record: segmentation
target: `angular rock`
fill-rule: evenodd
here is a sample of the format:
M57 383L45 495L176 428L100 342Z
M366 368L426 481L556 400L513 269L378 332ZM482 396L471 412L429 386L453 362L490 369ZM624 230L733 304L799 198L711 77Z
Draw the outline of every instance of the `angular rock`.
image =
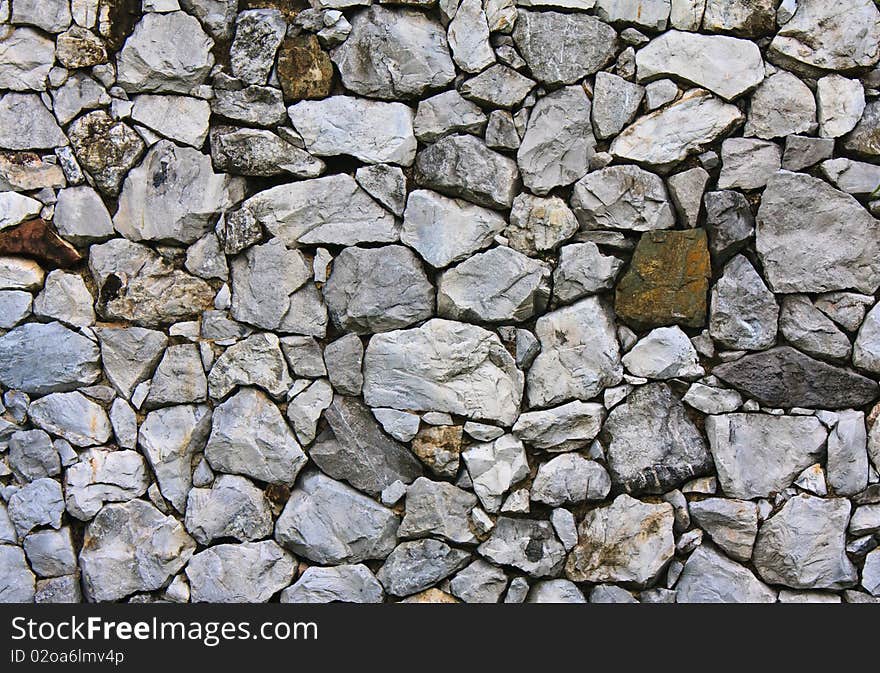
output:
M330 95L334 80L333 64L328 53L321 49L319 40L313 35L300 33L287 36L281 44L277 64L277 74L285 101L293 102L305 99L319 99Z
M849 194L858 195L872 195L880 184L880 167L870 163L853 161L849 159L843 158L821 162L821 170L825 177L840 190Z
M752 96L748 119L744 129L744 135L770 139L801 133L808 133L812 131L816 122L817 105L812 91L795 75L783 70L776 73L764 80Z
M239 90L235 89L230 90L219 88L214 88L214 97L211 101L212 112L231 121L259 126L276 126L284 124L287 118L281 91L275 88L251 85Z
M597 138L608 139L618 134L624 127L631 122L637 113L645 93L644 87L630 82L616 75L605 72L598 72L595 78L592 111L592 119Z
M97 330L100 344L103 367L106 377L122 396L128 399L138 384L150 378L163 353L169 339L161 332L138 327L103 327Z
M566 564L566 576L573 581L608 582L625 582L645 587L657 578L673 555L674 551L672 506L667 503L651 504L643 503L622 493L610 505L590 511L579 526L579 543L569 555Z
M208 386L198 348L195 344L171 345L166 351L155 372L150 385L150 390L144 402L144 408L151 409L172 404L184 404L192 402L204 402L207 398Z
M402 216L407 198L406 176L400 167L387 164L365 165L355 171L355 179L361 187L383 206L398 216Z
M719 546L727 555L736 560L746 562L750 559L758 529L758 512L755 504L747 501L718 498L711 498L689 503L689 511L692 521L706 532L715 544Z
M551 524L545 520L517 519L500 516L489 538L477 548L478 553L495 564L511 566L533 577L546 577L555 575L562 569L565 559L565 550L554 534Z
M594 294L611 289L623 263L619 258L609 255L603 255L594 242L566 245L560 249L559 260L553 276L553 295L556 302L569 303L589 294Z
M415 254L403 246L387 246L369 249L352 247L344 249L334 260L332 273L322 290L333 322L342 330L362 334L388 331L405 327L428 318L433 314L434 292Z
M525 443L535 448L555 452L571 451L586 447L598 434L605 417L604 409L600 404L574 401L555 408L544 410L527 412L520 415L512 430L513 434Z
M708 545L703 545L698 547L687 560L676 587L676 601L680 603L772 603L776 601L776 592L756 578L750 570L732 561Z
M237 475L219 475L210 488L194 488L189 491L186 503L186 529L200 544L208 545L215 539L232 537L241 542L249 542L266 537L272 532L273 522L269 505L262 491L245 478Z
M782 300L779 318L779 328L786 340L801 351L818 358L841 362L848 360L853 347L846 335L838 328L834 322L818 309L806 295L786 295ZM864 367L857 356L853 364ZM856 345L858 349L858 339Z
M714 340L727 348L743 350L763 350L773 345L776 338L779 308L772 293L768 290L760 276L745 256L738 255L725 265L722 275L712 290L710 310L709 331Z
M639 118L614 139L609 152L617 158L660 168L677 164L729 132L745 119L739 109L715 97L705 90L693 89L669 106Z
M296 573L296 559L272 540L218 545L196 554L190 559L186 567L186 574L191 587L191 601L195 603L201 602L218 603L264 603L290 583Z
M598 17L605 21L612 22L621 22L634 25L651 30L666 30L670 12L670 0L650 0L639 2L633 2L629 0L596 0L595 10Z
M55 119L37 95L11 92L0 97L0 148L15 150L52 148L67 144L65 137Z
M357 335L349 334L327 345L324 352L324 357L329 378L334 390L340 394L357 396L361 395L363 383L363 356L364 350L363 343Z
M81 166L93 179L98 189L111 196L116 196L127 173L140 159L145 149L145 143L133 128L121 121L115 120L102 109L84 115L75 120L68 128L68 135L70 143Z
M139 452L128 450L109 451L100 449L92 449L81 454L81 460L65 470L65 483L66 509L72 516L84 521L91 519L98 513L106 502L127 502L144 494L150 484L150 477L146 462Z
M48 525L57 530L61 527L61 519L65 509L60 483L50 478L39 478L21 487L10 495L7 502L7 513L19 538L22 539L37 527Z
M211 433L205 448L205 456L214 470L248 476L265 482L292 485L307 459L277 407L261 392L252 388L244 388L214 409Z
M459 4L455 16L449 24L447 36L453 59L459 67L466 72L479 72L495 62L495 55L489 42L489 28L481 0L463 0Z
M395 596L407 596L430 587L463 567L471 555L467 552L454 549L439 540L429 539L402 543L393 550L377 574L377 578L383 585L388 593Z
M416 458L403 446L385 435L366 407L357 398L336 395L323 415L330 428L329 432L321 434L309 452L310 457L328 476L345 481L359 490L374 496L398 480L408 485L422 474L421 466Z
M458 474L460 453L462 448L462 426L448 426L428 427L418 431L418 416L413 415L415 419L411 428L407 428L406 435L411 435L412 443L411 447L414 454L437 476L453 478ZM399 433L397 438L403 440Z
M33 402L28 409L29 420L39 428L61 437L77 447L86 447L105 443L111 437L111 426L106 413L103 408L80 393L75 391L63 393L52 393Z
M608 167L587 175L575 184L570 203L583 229L619 229L631 231L647 231L671 228L675 223L674 211L664 184L661 178L635 166L628 165Z
M238 386L253 386L262 388L274 398L279 399L289 390L293 382L280 346L279 340L274 334L263 333L252 335L228 348L215 362L208 378L208 388L213 399L222 399Z
M76 572L77 564L69 527L59 530L43 530L32 533L25 538L23 545L31 567L39 577L53 577L72 574Z
M855 585L858 579L858 571L846 555L845 546L846 529L851 509L849 501L839 498L827 499L801 494L790 499L781 510L762 525L754 548L753 561L760 576L766 581L798 589L839 589Z
M601 500L607 496L611 486L611 480L607 472L599 463L587 460L578 454L566 453L540 465L531 488L531 500L557 507L563 505L576 505L586 501Z
M298 394L288 403L287 417L292 425L299 441L304 444L308 444L314 441L319 420L334 398L333 389L325 378L307 384L307 388ZM336 454L338 447L337 443L324 444L329 439L332 443L332 438L321 436L321 447L317 444L310 452L317 456L317 452L322 446L330 455L327 462L335 468L332 458ZM328 472L333 471L331 466Z
M722 156L723 166L717 185L719 189L730 189L753 190L765 187L769 179L780 169L782 152L779 146L775 143L747 138L731 138L724 141L722 147Z
M529 470L525 451L522 442L513 435L504 435L491 442L476 444L461 453L463 457L475 492L486 510L492 513L499 512L504 496L510 488L528 476Z
M232 74L239 79L248 84L264 85L274 64L275 54L286 32L287 24L281 12L275 9L256 9L240 12L236 19L236 33L230 49L230 63Z
M654 379L691 378L700 376L705 372L699 364L698 355L690 340L684 332L677 327L657 328L640 340L622 359L623 365L632 375Z
M19 603L30 603L34 601L35 591L35 577L28 565L22 548L10 545L1 545L0 550L0 603L6 604Z
M211 109L207 101L185 96L170 96L140 95L135 98L132 113L133 120L173 140L195 148L201 148L208 134Z
M820 136L824 138L835 138L843 136L853 130L861 119L865 109L865 95L862 83L857 80L849 79L837 74L833 74L822 78L817 82L817 91L818 117Z
M328 564L355 563L365 560L385 558L396 547L399 519L393 512L344 484L315 471L309 471L302 476L276 523L275 540L298 555L317 563Z
M314 566L307 569L296 582L282 592L281 603L302 603L306 604L325 603L381 603L384 598L384 591L382 586L367 566L360 564L348 564L325 568Z
M487 118L478 105L463 98L457 90L449 90L420 101L413 122L414 133L418 140L427 143L434 142L444 135L457 132L478 133L485 126Z
M514 199L510 215L510 223L504 233L508 239L510 247L526 255L535 256L539 253L551 251L564 241L572 237L578 229L578 224L573 213L561 198L557 197L542 198L523 192Z
M848 410L837 413L837 422L829 434L827 452L827 484L832 487L837 495L852 496L867 488L869 467L867 452L867 439L864 413L860 411Z
M499 64L490 67L475 77L469 79L462 83L460 91L465 98L484 106L511 109L520 104L535 85L534 81L522 75L512 68Z
M8 459L9 465L13 472L21 481L25 482L44 477L57 475L60 471L61 465L58 453L53 446L49 435L41 430L14 431L9 439L9 450Z
M434 318L418 328L376 335L371 338L364 358L364 400L370 407L389 407L403 410L444 411L479 420L494 421L511 426L518 416L524 378L496 335L476 326Z
M633 391L624 402L611 410L602 431L608 437L607 448L608 463L613 482L631 493L663 493L694 477L709 473L713 465L705 441L693 423L687 416L684 406L665 383L655 383L640 387Z
M502 570L482 560L478 559L459 572L450 582L450 589L452 593L467 603L498 603L507 585L507 577Z
M8 25L3 28L3 40L0 44L0 88L16 91L45 91L47 75L53 66L56 44L32 28L14 28Z
M318 176L325 170L324 162L314 157L268 130L260 129L239 128L227 126L212 126L211 131L211 155L215 169L241 175L265 177L288 174L298 178L313 178Z
M566 14L552 11L539 12L519 10L513 34L515 44L534 76L548 86L571 84L598 71L613 58L617 45L617 35L613 28L594 17L581 13Z
M431 536L438 537L457 544L473 543L477 541L469 526L469 513L477 504L477 498L472 494L445 482L436 482L420 476L407 489L405 514L397 534L402 538L421 538Z
M112 220L106 207L95 190L87 186L65 188L59 191L53 219L53 223L61 236L75 245L81 245L102 241L114 235Z
M746 245L749 238L754 234L755 220L748 201L745 196L735 190L709 192L703 197L707 216L705 227L708 235L709 249L714 259L720 262L724 262Z
M809 416L773 416L765 414L747 414L740 413L707 417L705 427L721 487L728 497L745 499L767 497L788 487L803 470L813 464L821 454L828 433L816 418Z

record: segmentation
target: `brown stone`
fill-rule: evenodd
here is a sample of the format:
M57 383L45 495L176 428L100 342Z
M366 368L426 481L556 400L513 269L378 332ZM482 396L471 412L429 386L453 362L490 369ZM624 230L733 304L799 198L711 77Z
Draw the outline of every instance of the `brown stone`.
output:
M616 289L616 312L622 320L637 328L649 328L674 324L697 328L706 324L707 298L711 268L706 233L701 229L680 231L654 231L643 234L637 246L629 269Z
M32 258L51 266L62 267L70 267L81 261L82 257L76 249L66 241L61 238L47 222L41 219L33 219L14 227L3 230L0 234L0 255L19 255Z
M433 426L422 429L412 440L412 450L418 458L438 476L445 477L455 477L458 471L460 454L462 447L462 426Z
M83 68L105 63L108 59L107 51L102 40L87 29L74 25L67 31L59 35L56 42L56 57L66 68Z
M66 186L66 182L62 168L58 164L45 161L37 154L32 152L6 152L0 154L0 182L8 183L14 190L27 191L49 188L53 189Z
M84 115L73 122L68 131L70 141L77 158L84 169L90 174L101 191L114 196L118 194L122 181L129 170L137 163L144 151L146 145L136 131L122 121L115 120L102 109Z
M333 80L333 66L328 54L322 50L316 37L310 34L301 34L287 36L282 43L279 51L277 71L285 102L293 102L305 99L317 99L327 97L331 91Z
M430 588L407 598L400 602L407 603L460 603L455 597L436 588Z

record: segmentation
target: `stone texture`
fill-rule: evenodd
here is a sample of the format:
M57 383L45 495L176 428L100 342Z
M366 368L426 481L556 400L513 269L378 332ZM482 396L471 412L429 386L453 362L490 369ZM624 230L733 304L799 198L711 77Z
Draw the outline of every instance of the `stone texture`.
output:
M727 348L743 350L763 350L773 345L776 338L779 312L779 308L772 293L768 290L760 276L745 256L738 255L725 265L722 275L713 287L710 308L709 332L714 340Z
M732 561L708 545L701 545L691 555L685 565L676 587L676 602L684 603L772 603L776 601L776 592L756 578L750 570Z
M663 181L659 176L631 165L607 167L589 174L576 183L572 192L571 205L582 229L617 229L640 232L672 228L675 223L674 211Z
M267 541L217 545L194 555L186 565L186 573L191 589L191 602L230 603L267 603L271 597L289 584L295 575L296 566L294 557L273 541Z

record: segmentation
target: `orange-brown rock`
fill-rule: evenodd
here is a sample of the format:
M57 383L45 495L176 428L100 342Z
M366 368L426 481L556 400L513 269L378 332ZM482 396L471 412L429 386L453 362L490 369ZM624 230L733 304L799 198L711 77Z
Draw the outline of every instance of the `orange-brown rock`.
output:
M460 603L455 597L436 588L431 588L408 597L400 602L404 603Z
M47 265L61 267L69 267L79 262L82 258L79 252L71 245L59 236L47 222L41 219L33 219L11 228L3 230L0 234L0 255L18 255L33 258Z
M706 233L701 229L680 231L653 231L644 233L637 246L629 269L618 285L616 293L616 311L620 319L637 328L647 328L675 324L696 328L706 323L707 299L711 269Z
M462 426L434 426L425 428L418 433L412 440L412 450L418 458L438 476L455 477L458 471L459 459L462 447Z
M328 54L322 50L316 37L312 33L286 36L279 50L277 71L285 102L293 102L305 99L318 99L326 97L330 94L333 81L333 66Z

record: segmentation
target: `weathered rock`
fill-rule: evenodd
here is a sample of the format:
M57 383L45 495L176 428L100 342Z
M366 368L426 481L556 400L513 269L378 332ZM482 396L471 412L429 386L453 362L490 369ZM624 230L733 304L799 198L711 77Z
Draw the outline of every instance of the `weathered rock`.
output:
M395 242L398 237L398 229L393 216L378 204L348 175L338 174L316 179L284 184L259 192L245 201L239 215L264 227L272 234L278 237L291 249L300 245L353 245L370 242Z
M555 187L570 185L588 172L595 147L591 121L591 103L582 86L569 86L542 97L532 109L527 127L517 154L517 161L525 187L537 194L546 194Z
M791 171L798 171L813 166L819 162L832 156L835 144L833 139L827 138L812 138L801 136L787 136L786 145L782 163L783 169Z
M467 603L498 603L507 585L507 577L501 569L480 559L478 559L459 572L450 582L450 589L452 593Z
M81 334L73 331L56 322L46 324L30 323L19 326L0 337L0 383L9 388L35 394L69 391L81 386L95 383L100 376L99 349L95 343Z
M87 29L74 25L58 36L56 42L56 59L67 68L84 68L104 64L108 61L107 42Z
M211 155L215 169L241 175L266 177L289 174L298 178L313 178L318 176L324 171L325 165L323 161L294 146L271 131L260 129L239 128L227 126L212 126L211 131Z
M209 545L213 540L223 538L233 538L241 542L248 542L267 537L272 532L273 522L269 505L262 491L246 478L235 475L219 475L210 488L194 488L189 491L186 501L186 529L200 544Z
M587 175L575 184L571 201L574 212L583 229L621 229L631 231L646 231L671 228L675 223L674 213L668 194L661 178L635 166L628 165L608 167Z
M205 456L214 470L248 476L265 482L292 485L306 461L306 457L278 409L263 393L252 388L243 388L223 403L215 407L212 419L212 430L205 449Z
M328 53L321 49L319 40L313 35L301 33L290 35L283 40L279 50L277 68L277 74L285 101L292 102L307 99L320 99L329 95L333 85L334 77L333 64Z
M840 190L849 194L858 195L871 195L880 185L880 171L876 165L864 162L859 162L843 158L821 162L821 170L825 177Z
M709 249L716 262L724 262L745 246L749 238L754 234L755 222L749 203L745 196L735 191L727 190L708 192L705 196L704 201L707 217L705 226L708 236Z
M252 335L228 348L215 362L208 378L208 386L212 399L222 399L238 386L253 386L262 388L274 398L279 399L289 390L292 382L278 339L274 334L262 333Z
M28 407L28 414L32 423L39 428L63 438L75 446L86 447L105 443L111 437L111 426L106 413L102 407L75 390L74 392L54 392L35 401Z
M444 135L457 132L478 133L485 126L487 119L479 106L472 102L467 100L456 90L449 90L420 101L413 122L414 135L421 141L427 143L434 142Z
M459 4L454 17L448 27L448 39L453 58L458 66L466 72L479 72L495 62L495 55L489 42L489 28L481 0L463 0Z
M443 138L419 153L416 158L415 180L419 185L434 189L450 196L463 198L479 205L499 209L510 208L518 185L519 174L515 161L488 149L482 141L470 135L451 135Z
M523 443L513 435L504 435L491 442L476 444L462 452L463 457L475 492L486 510L492 513L499 512L504 496L510 488L528 476L529 470Z
M526 599L526 603L537 603L564 604L568 603L581 604L587 602L580 590L573 582L563 579L557 579L553 580L544 580L537 582L532 586Z
M656 383L640 387L633 391L624 402L610 412L602 431L608 436L607 449L608 463L613 482L632 493L663 493L694 477L709 473L711 469L711 458L701 434L687 416L683 405L666 384Z
M542 82L549 85L571 84L598 71L613 58L617 45L617 35L612 27L595 18L582 13L565 14L551 11L538 12L519 10L513 33L514 42L528 65L533 75Z
M798 0L794 14L780 29L769 48L770 56L783 65L809 73L827 70L849 70L855 68L875 65L880 57L880 12L873 3L866 0L846 0L837 6L831 6L821 0Z
M797 589L839 589L855 585L859 574L845 552L845 533L851 509L850 503L844 499L824 499L802 494L791 498L779 512L762 524L755 546L753 557L755 567L763 580Z
M428 427L418 431L418 416L414 416L413 426L405 431L408 436L412 432L412 443L411 447L414 454L437 476L454 478L458 473L460 453L462 448L462 426L448 426ZM499 428L499 432L504 432Z
M700 89L695 89L688 92L677 101L666 107L638 119L614 139L609 152L617 158L660 168L674 165L726 134L745 119L739 109Z
M699 364L697 352L686 334L678 326L666 328L656 328L638 342L622 359L623 365L632 375L654 379L691 378L700 376L705 372Z
M444 317L482 322L522 322L541 312L547 304L550 291L549 287L550 271L545 265L506 247L496 247L487 252L474 255L457 266L443 273L439 278L437 302L438 313Z
M54 43L32 28L16 28L6 25L3 30L3 40L0 44L0 88L16 91L45 91L47 75L53 66L55 47Z
M812 131L816 122L817 105L812 91L796 76L786 71L779 71L762 82L752 97L748 118L743 132L748 136L769 139L801 133L808 133Z
M473 543L477 541L469 526L469 513L477 504L477 498L472 494L445 482L436 482L420 476L407 489L405 514L397 534L402 538L421 538L431 536L439 537L453 543Z
M138 327L123 328L119 327L103 327L97 330L101 348L101 355L104 371L109 381L123 397L130 398L135 387L143 381L151 377L153 370L159 362L167 342L167 337L161 332Z
M417 541L400 543L391 553L377 575L388 593L395 596L407 596L430 587L463 567L471 556L466 552L452 548L440 541L429 539Z
M164 92L185 94L204 81L214 63L212 54L213 40L204 33L198 20L183 12L172 12L167 14L151 13L145 14L126 41L117 58L117 81L127 92Z
M769 179L780 169L782 152L776 143L748 138L729 138L722 143L722 156L723 166L717 185L719 189L730 189L753 190L765 187Z
M750 559L758 529L758 512L755 504L747 501L718 498L711 498L689 503L689 513L693 521L708 534L715 544L733 559L745 562Z
M14 227L0 231L0 255L20 255L33 258L47 265L62 267L71 267L81 261L82 257L76 249L58 235L48 222L39 218L35 218L24 222Z
M592 121L598 138L603 139L611 138L620 132L635 117L645 93L644 87L630 82L616 75L602 71L596 74L594 86L592 113Z
M287 116L284 105L281 91L275 88L251 85L240 89L229 89L215 88L211 106L214 113L235 122L260 126L277 126L285 123Z
M852 349L849 339L835 324L832 320L819 310L806 295L786 295L782 300L779 321L779 328L786 340L800 350L815 357L842 362L848 359ZM854 362L857 366L864 367L857 356ZM855 346L858 348L858 339Z
M31 567L39 577L52 577L72 574L76 572L77 564L69 527L56 530L43 530L32 533L25 538L23 545Z
M857 80L848 79L838 74L834 74L821 78L817 83L817 95L819 128L820 134L823 138L835 138L843 136L853 130L861 119L865 109L865 95L862 83Z
M9 453L8 457L9 465L15 475L23 482L45 477L58 475L61 469L61 465L58 453L53 446L49 435L42 430L14 431L9 439Z
M55 119L43 103L38 95L11 92L0 96L0 147L13 150L52 148L67 144L65 137Z
M702 167L696 167L682 172L669 177L667 183L670 196L678 216L686 228L694 228L698 224L704 192L710 176Z
M230 49L230 63L232 74L247 84L264 85L274 64L275 54L286 32L287 24L281 12L274 9L257 9L240 12L236 19L236 33Z
M446 34L441 25L422 13L408 9L393 11L380 6L373 6L357 13L351 20L352 30L347 40L332 52L332 58L339 71L345 87L361 95L385 99L417 97L430 90L442 88L455 78L455 69L448 50Z
M328 476L345 481L356 488L371 495L377 495L388 486L397 481L408 484L421 475L422 471L420 464L405 447L385 435L368 410L357 398L335 395L332 402L323 414L331 430L319 436L315 444L309 451L309 456ZM369 471L363 468L369 464Z
M273 541L267 541L217 545L196 554L190 559L186 567L186 574L191 585L191 602L230 603L264 603L291 582L296 573L296 562L294 557Z
M434 319L415 329L397 331L373 336L367 348L364 363L364 400L370 407L389 407L403 410L444 411L512 426L518 414L524 378L496 335L478 327L452 321Z
M567 245L561 248L558 263L553 276L553 294L556 301L562 303L569 303L589 294L593 294L611 289L623 263L618 257L602 255L595 243L590 242Z
M303 444L308 444L315 440L319 420L334 398L333 389L326 379L320 379L311 383L303 391L296 394L294 398L289 401L287 411L287 417L292 425L298 439ZM338 445L329 438L321 436L320 445L316 444L310 452L316 454L322 449L330 454L328 472L332 472L335 465L332 461L332 457L337 453ZM344 465L341 469L345 471L348 466ZM331 440L330 444L325 443L327 439Z
M478 75L463 82L460 90L462 95L469 100L488 107L511 109L520 104L535 85L534 81L522 75L512 68L498 64L490 67Z
M290 107L288 112L294 126L302 137L307 151L318 156L350 155L368 163L393 163L405 166L411 165L415 157L417 143L413 131L413 114L410 108L400 103L384 103L346 96L334 96L320 101L304 101Z
M568 505L576 505L586 501L603 500L611 489L611 480L607 472L599 463L587 460L578 454L566 453L540 465L531 488L531 500L553 506Z
M199 149L207 138L211 108L207 101L185 96L172 96L140 95L135 98L132 113L133 120L173 140Z
M92 449L81 454L81 460L65 470L65 485L66 509L73 516L81 520L89 520L97 514L106 502L127 502L144 494L150 483L149 471L145 460L139 453L129 450L110 451L99 449Z
M363 376L362 372L364 347L360 338L353 334L348 334L327 345L324 352L324 356L329 378L334 390L339 393L345 395L359 396L362 390L363 382Z
M650 327L678 324L690 327L701 327L706 321L706 298L708 290L708 280L711 274L706 234L702 229L682 231L647 232L643 234L635 250L630 267L617 286L615 306L618 316L623 320L637 327Z
M747 37L756 37L773 32L776 27L778 2L774 0L707 0L705 4L705 12L703 16L703 29L715 32L728 32Z
M506 517L500 517L488 540L478 547L478 553L493 563L511 566L520 570L533 577L546 577L555 575L562 569L565 559L565 550L554 534L551 524L543 520L522 519Z
M65 189L59 191L54 213L53 222L59 234L74 244L79 245L102 241L113 236L114 232L112 221L108 211L95 190L87 186L78 186Z
M776 338L779 308L772 293L768 290L760 276L745 256L738 255L725 266L722 274L712 290L710 311L709 332L714 340L727 348L745 350L763 350L773 345Z
M587 446L598 434L605 417L604 408L599 404L574 401L555 408L544 410L527 412L520 415L512 430L513 434L527 444L535 448L555 452L576 450Z
M727 496L744 499L767 497L788 487L801 471L813 464L822 452L828 433L816 418L809 416L774 416L763 414L740 414L708 416L705 423L706 432L721 486Z
M295 583L283 591L280 599L282 603L382 603L384 596L384 591L382 586L370 570L364 564L347 564L325 568L313 566L308 568Z
M342 330L363 333L383 332L401 328L431 317L433 313L434 291L414 253L402 246L387 246L369 249L353 247L345 248L334 260L332 273L324 287L323 293L333 322Z
M875 382L848 369L839 368L812 358L788 346L782 346L760 353L751 354L732 362L714 368L713 373L733 387L768 406L786 408L797 407L837 409L859 407L874 401L879 393Z
M140 159L145 149L145 143L133 128L121 121L115 120L102 109L84 115L75 120L68 129L68 137L78 160L84 170L90 174L99 190L112 196L117 195L125 175Z
M275 538L280 544L297 554L314 562L326 564L355 563L365 560L386 558L397 542L398 517L391 511L346 485L315 471L309 471L302 476L276 523Z
M28 566L24 552L21 547L10 545L1 545L0 550L0 603L30 603L34 601L35 589L35 577Z
M141 500L134 500L124 504L112 504L105 506L88 526L79 559L84 593L88 600L98 602L118 600L138 591L151 591L161 587L184 566L193 554L196 545L176 519L164 515L149 503Z
M207 398L208 385L198 347L192 344L171 345L166 351L155 372L150 385L150 390L144 402L145 408L150 409L171 404L183 404L193 402L204 402Z
M622 493L610 505L590 511L579 526L579 543L567 558L566 575L572 581L611 582L627 582L643 587L654 581L674 554L672 506L667 503L651 504L643 503Z
M847 410L837 413L837 421L829 435L827 453L827 481L837 495L853 496L865 489L869 483L867 478L869 466L866 448L867 442L864 413L860 411Z
M732 561L708 545L703 545L698 547L687 560L676 587L676 601L680 603L772 603L776 601L776 592L756 578L750 570Z
M60 483L50 478L39 478L23 486L10 495L7 502L7 513L14 527L18 537L22 539L35 528L48 525L57 530L61 527L61 519L65 508Z

